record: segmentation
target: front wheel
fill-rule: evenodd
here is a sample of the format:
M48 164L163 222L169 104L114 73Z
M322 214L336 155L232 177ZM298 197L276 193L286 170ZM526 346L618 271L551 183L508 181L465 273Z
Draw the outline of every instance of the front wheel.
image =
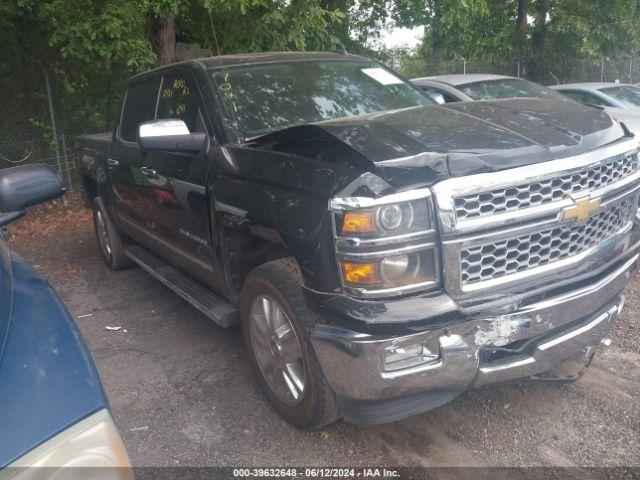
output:
M96 197L92 204L93 218L96 236L102 253L103 259L109 268L113 270L118 270L123 269L132 265L131 261L125 254L125 248L122 237L117 228L109 217L101 197Z
M278 413L288 422L298 427L310 429L317 428L332 422L338 418L335 396L325 379L310 342L309 331L318 319L307 309L301 289L301 275L294 261L290 259L281 259L258 267L248 277L241 293L241 315L243 335L250 362L260 385Z

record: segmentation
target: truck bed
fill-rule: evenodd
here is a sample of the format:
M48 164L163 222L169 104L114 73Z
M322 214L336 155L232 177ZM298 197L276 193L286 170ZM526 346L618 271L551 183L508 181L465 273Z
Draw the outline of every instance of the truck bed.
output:
M93 188L94 183L90 180L87 184L85 179L90 179L94 181L100 179L105 180L104 167L107 158L112 137L112 132L106 132L102 133L82 135L78 136L74 144L75 161L78 173L84 185L85 197L85 202L89 207L91 198L86 197L86 193ZM91 191L91 195L99 194L95 188ZM100 170L104 173L99 174Z
M111 141L112 133L111 131L106 132L93 134L86 134L78 136L76 139L84 145L99 144L107 144Z

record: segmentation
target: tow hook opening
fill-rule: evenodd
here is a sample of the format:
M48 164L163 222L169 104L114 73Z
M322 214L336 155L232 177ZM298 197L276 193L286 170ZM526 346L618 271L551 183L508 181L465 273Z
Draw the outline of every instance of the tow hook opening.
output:
M588 371L598 347L592 346L585 348L577 354L565 360L549 371L525 379L530 382L558 382L571 383L577 381Z

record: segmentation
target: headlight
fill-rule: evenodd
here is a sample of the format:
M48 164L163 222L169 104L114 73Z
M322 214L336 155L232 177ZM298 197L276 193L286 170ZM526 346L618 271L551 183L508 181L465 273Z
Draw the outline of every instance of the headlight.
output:
M389 205L382 207L378 210L378 217L381 228L387 231L397 230L404 223L410 225L412 221L411 217L413 212L411 204L401 206L399 205Z
M419 189L378 198L359 197L333 198L330 205L333 212L336 251L343 287L349 293L365 297L383 297L436 288L439 280L438 262L439 256L437 248L432 199L429 189Z
M336 212L336 223L338 235L357 237L370 237L391 236L423 231L432 229L428 202L423 198L419 200L376 206L365 208Z
M58 480L93 478L108 480L133 480L133 475L128 457L121 439L108 411L104 409L95 413L59 433L9 465L9 478L13 478L10 471L17 472L15 480L28 480L45 478Z

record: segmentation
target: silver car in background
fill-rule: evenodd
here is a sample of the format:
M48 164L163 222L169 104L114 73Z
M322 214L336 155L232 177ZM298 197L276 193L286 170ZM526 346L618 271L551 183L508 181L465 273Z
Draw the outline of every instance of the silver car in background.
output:
M550 86L550 88L559 91L573 99L582 103L593 106L608 108L640 110L640 89L637 85L614 83L576 83Z
M495 100L509 98L536 98L565 100L565 97L541 85L519 78L501 75L487 74L454 74L448 75L425 77L411 79L411 82L419 88L428 96L438 103L448 103L460 101L464 102L486 100Z
M609 114L615 118L631 127L640 129L640 87L631 84L609 83L600 83L592 82L590 83L576 83L551 86L550 88L563 94L581 103L603 109Z
M454 102L485 101L512 98L530 98L553 99L561 101L570 99L603 110L617 120L623 123L636 134L640 134L640 88L636 86L611 83L571 84L546 87L530 81L514 77L490 74L455 74L447 75L415 78L410 81L418 87L429 97L440 104ZM612 98L605 101L605 96ZM590 90L586 90L588 85Z

